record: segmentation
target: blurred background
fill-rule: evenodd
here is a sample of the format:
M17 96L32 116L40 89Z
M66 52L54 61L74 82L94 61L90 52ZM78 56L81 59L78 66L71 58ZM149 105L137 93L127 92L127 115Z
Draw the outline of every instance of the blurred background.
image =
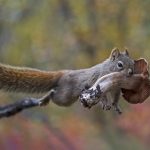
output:
M150 18L149 14L150 0L85 0L0 0L0 62L11 65L32 67L47 70L74 69L89 67L101 62L109 56L112 48L117 47L122 50L128 46L131 57L135 58L144 57L149 60L150 56ZM150 104L148 100L144 103L140 105L130 105L122 99L120 104L124 114L120 116L112 111L102 111L100 107L95 107L90 110L83 108L78 101L72 106L67 108L59 107L51 103L47 106L42 108L36 108L27 110L14 117L0 120L0 150L30 150L34 149L39 150L118 150L148 150L150 146ZM0 91L0 105L11 103L24 97L31 96L37 97L42 95L35 95L19 93L7 93Z

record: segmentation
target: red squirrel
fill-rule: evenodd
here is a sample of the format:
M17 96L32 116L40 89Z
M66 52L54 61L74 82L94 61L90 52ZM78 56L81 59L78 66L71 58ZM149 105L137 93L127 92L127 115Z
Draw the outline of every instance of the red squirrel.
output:
M97 79L107 74L114 72L119 72L124 70L128 75L132 75L134 71L134 60L130 58L128 51L126 50L122 52L117 48L116 48L112 50L112 51L109 58L105 60L105 61L94 66L86 69L72 70L50 71L43 71L31 68L17 67L9 66L11 65L0 64L0 89L8 91L20 92L41 93L51 91L49 95L49 96L54 103L61 106L69 106L77 100L81 92L86 86L86 85L91 86L95 83ZM114 101L116 105L116 107L118 102L120 94L120 88L114 88L109 94L104 97L106 99L112 99L113 103ZM41 105L48 102L49 100L45 101L44 99L41 103Z

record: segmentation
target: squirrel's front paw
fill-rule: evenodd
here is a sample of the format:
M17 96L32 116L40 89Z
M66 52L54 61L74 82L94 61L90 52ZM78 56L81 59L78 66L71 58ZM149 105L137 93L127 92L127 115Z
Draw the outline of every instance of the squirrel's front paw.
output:
M112 105L108 103L103 103L105 102L100 101L100 106L101 106L103 110L110 110L112 107Z
M119 104L113 103L112 104L112 105L114 109L118 114L122 114L122 112L119 106L117 105Z

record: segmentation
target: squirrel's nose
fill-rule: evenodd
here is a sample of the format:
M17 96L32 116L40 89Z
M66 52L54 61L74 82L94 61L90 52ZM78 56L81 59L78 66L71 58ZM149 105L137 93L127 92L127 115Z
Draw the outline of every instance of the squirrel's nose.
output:
M128 74L129 76L133 75L133 71L130 67L130 69L128 69Z

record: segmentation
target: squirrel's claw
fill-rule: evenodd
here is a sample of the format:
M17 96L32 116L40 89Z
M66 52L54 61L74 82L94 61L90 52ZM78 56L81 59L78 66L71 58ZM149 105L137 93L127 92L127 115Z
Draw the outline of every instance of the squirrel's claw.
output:
M112 104L112 105L114 109L118 114L122 114L122 112L119 106L117 105L119 104L113 103Z
M106 101L101 101L99 102L100 106L100 108L101 106L103 110L107 110L106 111L111 109L112 107L112 105L108 103L104 102Z

